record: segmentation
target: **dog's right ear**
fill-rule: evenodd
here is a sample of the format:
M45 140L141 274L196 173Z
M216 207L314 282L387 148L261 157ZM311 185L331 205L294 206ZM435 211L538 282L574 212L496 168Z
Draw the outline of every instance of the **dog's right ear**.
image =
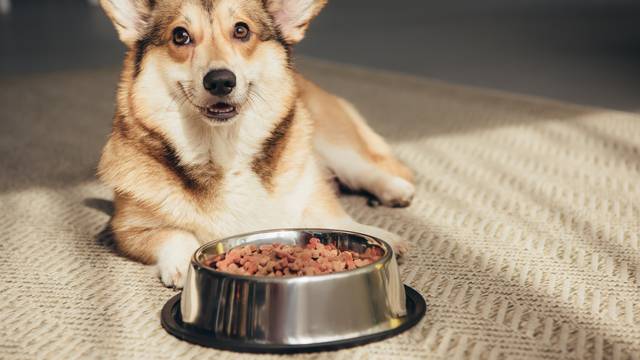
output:
M150 15L151 7L148 0L100 0L100 4L113 23L119 35L120 40L129 47L132 47L142 34L146 26Z

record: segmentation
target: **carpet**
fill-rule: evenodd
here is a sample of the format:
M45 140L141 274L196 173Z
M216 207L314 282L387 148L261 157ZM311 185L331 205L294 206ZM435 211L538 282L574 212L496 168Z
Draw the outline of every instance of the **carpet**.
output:
M353 101L376 129L387 138L400 158L416 171L418 194L409 209L369 208L361 197L345 196L341 201L357 220L395 231L410 240L411 250L401 266L402 280L422 293L430 306L426 317L410 331L381 342L335 352L297 355L301 359L351 360L356 359L640 359L640 213L640 115L574 105L487 90L448 85L439 82L308 59L297 60L300 70L323 86ZM290 356L240 354L203 348L174 339L161 328L159 314L161 307L175 292L162 286L151 268L116 255L106 224L112 211L111 192L94 178L96 164L110 128L118 68L30 75L0 79L0 280L3 284L0 299L0 359L152 358L276 359Z

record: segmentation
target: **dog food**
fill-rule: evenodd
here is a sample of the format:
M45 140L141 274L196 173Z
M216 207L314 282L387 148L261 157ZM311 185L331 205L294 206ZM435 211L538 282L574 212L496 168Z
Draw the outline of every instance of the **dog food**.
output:
M285 276L299 276L323 274L355 269L373 263L382 257L382 249L375 247L367 248L365 252L361 254L348 250L340 251L332 244L323 245L318 238L312 238L305 247L277 243L262 245L247 245L234 248L226 253L213 256L205 261L206 265L219 271L241 275L274 276L278 277Z

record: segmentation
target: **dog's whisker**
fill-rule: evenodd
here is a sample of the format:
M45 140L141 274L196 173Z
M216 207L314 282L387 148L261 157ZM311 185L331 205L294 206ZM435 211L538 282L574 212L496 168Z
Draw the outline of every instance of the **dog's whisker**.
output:
M273 110L272 105L261 95L253 90L254 89L249 89L248 95L248 99L249 99L252 105L257 106L256 100L260 101L260 102L270 110Z
M182 106L186 100L185 96L182 92L178 91L175 91L171 98L171 100L164 109L165 112L170 110L171 106L175 104L178 107ZM155 113L159 113L161 111L159 111Z

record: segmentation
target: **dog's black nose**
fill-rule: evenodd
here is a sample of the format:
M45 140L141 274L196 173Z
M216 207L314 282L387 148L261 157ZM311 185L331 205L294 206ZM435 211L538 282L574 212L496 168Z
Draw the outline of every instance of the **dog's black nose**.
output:
M204 88L212 94L218 96L222 96L230 94L233 90L236 84L236 78L234 73L229 70L225 69L210 70L205 76L203 80L203 84Z

